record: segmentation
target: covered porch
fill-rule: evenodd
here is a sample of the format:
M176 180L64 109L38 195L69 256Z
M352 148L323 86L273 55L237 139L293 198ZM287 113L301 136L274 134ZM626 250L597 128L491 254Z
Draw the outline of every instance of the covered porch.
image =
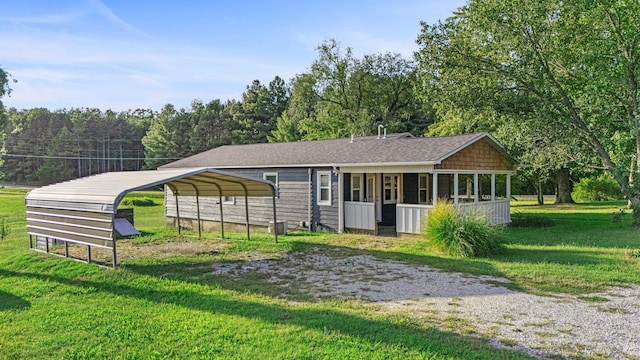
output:
M341 230L368 233L379 235L412 234L420 234L428 222L429 213L438 201L445 201L458 207L462 212L473 211L483 211L493 224L504 224L510 222L510 179L511 171L463 170L446 170L430 169L424 172L405 171L399 168L376 172L357 172L352 169L348 172L342 172L340 177L343 197L340 202L342 210L342 223Z

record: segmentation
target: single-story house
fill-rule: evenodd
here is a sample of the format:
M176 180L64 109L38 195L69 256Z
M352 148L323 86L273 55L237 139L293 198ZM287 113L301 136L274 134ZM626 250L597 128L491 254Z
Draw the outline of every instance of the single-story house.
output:
M326 140L222 146L164 165L160 169L213 168L246 177L268 180L275 184L279 194L276 200L277 220L287 222L288 229L303 228L310 230L349 231L376 234L419 234L425 225L425 220L437 201L448 201L464 210L482 208L496 225L510 222L510 176L513 172L514 165L502 145L488 133L481 133L439 137L415 137L408 133ZM267 227L272 219L272 205L269 199L225 196L220 207L218 198L181 197L179 201L181 227L196 227L198 215L204 227L213 230L220 221L220 209L224 208L224 223L244 224L247 217L244 210L251 212L251 227ZM177 226L176 197L165 196L165 211L168 225ZM172 193L166 187L167 196Z

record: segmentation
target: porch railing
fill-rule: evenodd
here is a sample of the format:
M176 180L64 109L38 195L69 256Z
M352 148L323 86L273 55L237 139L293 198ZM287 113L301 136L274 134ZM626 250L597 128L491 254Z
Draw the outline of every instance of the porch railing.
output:
M396 204L396 232L401 233L405 233L420 234L426 218L428 215L429 210L435 208L431 205L400 204Z
M375 204L368 202L359 202L345 201L344 204L345 224L345 228L370 230L375 230Z
M466 213L472 211L480 211L486 213L487 216L490 222L495 225L504 224L511 222L510 215L510 201L506 199L504 200L498 200L489 202L467 203L463 203L459 204L461 213Z
M429 211L434 208L432 205L396 204L396 232L401 233L420 234L424 226L428 221ZM463 203L459 204L459 208L462 213L467 213L473 211L480 211L485 212L492 224L505 224L510 222L510 205L509 200L496 200L498 201L473 203Z

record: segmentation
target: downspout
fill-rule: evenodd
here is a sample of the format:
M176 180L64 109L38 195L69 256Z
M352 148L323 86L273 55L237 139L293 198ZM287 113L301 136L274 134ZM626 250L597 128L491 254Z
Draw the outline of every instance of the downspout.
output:
M312 205L313 207L312 200L313 193L312 178L312 169L308 167L308 217L308 221L307 226L309 231L312 231L312 220L313 214L312 212L313 210Z

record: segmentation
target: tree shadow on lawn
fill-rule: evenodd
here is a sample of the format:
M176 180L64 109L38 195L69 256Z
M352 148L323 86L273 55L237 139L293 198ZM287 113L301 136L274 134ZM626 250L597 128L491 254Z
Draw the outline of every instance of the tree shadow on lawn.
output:
M20 310L28 308L31 306L30 302L10 293L0 290L0 311L9 310Z
M21 272L0 269L0 276L15 277L25 277L47 282L52 281L67 285L93 289L112 295L130 297L161 304L171 304L190 309L228 316L240 316L249 319L259 319L277 325L292 325L323 332L336 332L354 337L373 344L384 343L393 347L400 347L427 353L424 355L444 354L448 357L459 358L487 358L520 359L528 357L517 351L486 347L486 341L418 325L411 322L363 317L322 306L318 308L305 308L287 305L270 304L234 298L233 293L227 294L214 289L202 291L162 289L166 286L175 286L158 279L144 282L137 282L135 287L115 281L111 282L95 281L56 275Z

